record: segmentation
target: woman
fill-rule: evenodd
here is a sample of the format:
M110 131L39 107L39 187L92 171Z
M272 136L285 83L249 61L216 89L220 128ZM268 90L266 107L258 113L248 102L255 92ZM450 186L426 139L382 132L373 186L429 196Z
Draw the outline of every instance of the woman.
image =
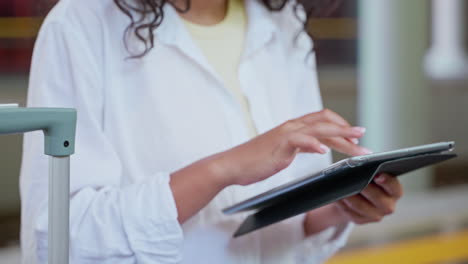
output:
M310 37L303 31L305 9L309 19L313 5L283 1L191 0L188 6L186 1L114 0L62 0L51 11L44 23L35 46L28 99L28 106L77 107L79 118L77 131L76 152L72 159L70 225L72 263L321 263L344 244L352 223L374 222L391 213L401 193L401 186L393 177L383 175L360 194L235 239L230 236L246 215L225 216L220 213L222 208L300 176L314 172L330 164L330 148L353 156L370 152L356 144L364 132L364 128L352 127L340 116L322 107ZM26 135L21 182L22 204L22 243L24 263L45 263L47 259L47 162L43 156L40 134Z

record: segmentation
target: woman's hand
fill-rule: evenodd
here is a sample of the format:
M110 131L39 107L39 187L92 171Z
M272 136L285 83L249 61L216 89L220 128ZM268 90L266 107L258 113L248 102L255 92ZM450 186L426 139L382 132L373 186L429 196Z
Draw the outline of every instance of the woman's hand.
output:
M396 177L388 174L381 174L376 177L374 181L367 186L361 193L339 201L335 205L338 207L341 214L346 220L359 224L364 224L374 222L378 222L388 215L393 213L395 209L397 201L400 199L403 194L403 190L402 186Z
M397 201L401 198L403 191L402 186L396 177L386 174L381 174L359 194L347 198L320 208L314 210L307 213L307 216L304 222L304 230L307 237L324 230L327 228L351 222L358 224L362 224L378 222L388 215L392 214L395 209Z
M195 214L217 195L225 187L235 184L245 185L254 183L265 179L288 167L298 152L319 153L324 154L331 148L348 155L359 155L368 154L370 151L357 145L357 140L362 137L365 131L359 127L352 127L339 115L329 110L325 110L310 114L287 122L241 145L221 153L216 154L191 164L171 174L170 184L177 207L180 224Z
M325 154L331 148L348 155L360 155L369 154L370 151L356 144L359 138L364 135L366 129L359 127L351 127L342 117L330 110L326 109L319 112L309 114L296 119L291 120L239 146L218 155L220 169L225 172L220 174L227 180L227 185L233 184L248 185L265 179L288 167L295 157L297 153L302 152Z

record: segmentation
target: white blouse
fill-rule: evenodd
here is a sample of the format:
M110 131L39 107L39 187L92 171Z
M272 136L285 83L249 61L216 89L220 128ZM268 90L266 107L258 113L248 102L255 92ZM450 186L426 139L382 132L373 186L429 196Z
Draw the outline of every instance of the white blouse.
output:
M249 135L240 106L230 91L226 89L188 33L174 9L167 5L163 24L156 30L156 47L142 59L129 59L121 38L129 20L115 5L112 0L61 0L45 20L35 46L29 86L28 107L75 107L78 111L76 150L71 162L71 194L70 223L71 263L233 263L321 263L344 244L350 228L330 228L312 237L304 238L302 215L235 239L231 236L246 215L223 216L221 209L299 176L314 172L330 164L330 155L300 154L289 168L263 182L244 187L236 186L228 187L203 209L182 226L178 224L176 207L169 185L170 173L201 158L230 148L248 140ZM249 19L245 47L239 69L240 85L249 102L255 126L261 134L289 119L322 109L313 54L308 56L311 44L304 32L294 41L302 25L296 19L290 6L278 13L271 13L258 0L246 0L246 8ZM23 263L47 263L47 157L43 155L43 139L40 133L31 133L25 136L21 178ZM130 49L139 49L141 44L130 35Z

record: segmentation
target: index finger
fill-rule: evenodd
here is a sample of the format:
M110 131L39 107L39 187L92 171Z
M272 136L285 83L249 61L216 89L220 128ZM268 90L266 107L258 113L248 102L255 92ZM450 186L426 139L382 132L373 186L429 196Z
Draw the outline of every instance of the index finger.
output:
M318 121L322 121L325 120L343 126L350 126L349 121L348 123L345 119L335 112L331 110L327 109L324 109L321 111L305 115L299 118L301 121L307 124L313 123Z

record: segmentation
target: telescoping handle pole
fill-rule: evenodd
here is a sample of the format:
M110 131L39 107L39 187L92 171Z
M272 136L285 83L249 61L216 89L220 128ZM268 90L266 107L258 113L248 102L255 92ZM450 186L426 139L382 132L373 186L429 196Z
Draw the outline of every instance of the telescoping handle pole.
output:
M74 151L76 124L76 110L63 108L20 108L10 105L3 107L0 104L0 134L9 134L22 133L39 130L44 131L45 141L45 154L50 156L49 166L49 198L48 205L49 222L48 255L49 263L54 264L65 264L69 263L69 198L70 158Z
M48 253L49 263L55 264L68 263L69 259L69 192L70 156L58 157L52 155L49 159L49 199L48 203L49 211L49 217L48 228L49 232L48 241Z

